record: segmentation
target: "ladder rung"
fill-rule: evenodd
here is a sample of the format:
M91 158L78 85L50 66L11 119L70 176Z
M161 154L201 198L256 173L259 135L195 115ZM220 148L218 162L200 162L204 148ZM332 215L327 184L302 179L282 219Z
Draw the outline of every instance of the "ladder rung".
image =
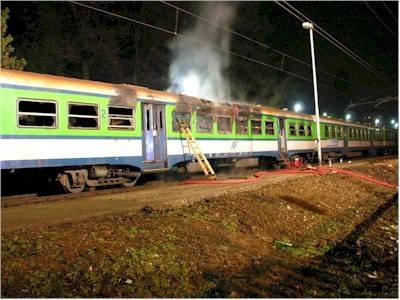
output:
M187 145L183 145L184 148L188 148L192 150L193 151L198 163L200 167L203 171L206 176L211 177L217 179L217 178L214 171L211 166L208 160L198 145L189 127L189 126L182 122L180 123L181 129L181 131L185 136L187 143Z

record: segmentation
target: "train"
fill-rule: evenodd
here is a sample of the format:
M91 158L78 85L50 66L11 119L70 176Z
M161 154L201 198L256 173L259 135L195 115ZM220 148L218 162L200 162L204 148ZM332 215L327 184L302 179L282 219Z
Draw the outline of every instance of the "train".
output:
M75 193L92 188L118 185L133 186L142 174L184 170L197 171L194 157L185 145L185 139L180 130L180 121L188 124L200 148L213 166L228 164L236 166L258 166L272 162L278 162L285 158L301 157L312 162L317 150L317 144L315 116L291 111L239 102L218 102L127 84L115 84L22 71L2 69L0 76L1 90L0 113L0 128L1 132L0 151L2 176L12 176L17 173L32 176L45 172L55 181L59 182L66 192ZM397 130L373 126L321 116L320 123L322 152L325 158L386 153L397 152Z

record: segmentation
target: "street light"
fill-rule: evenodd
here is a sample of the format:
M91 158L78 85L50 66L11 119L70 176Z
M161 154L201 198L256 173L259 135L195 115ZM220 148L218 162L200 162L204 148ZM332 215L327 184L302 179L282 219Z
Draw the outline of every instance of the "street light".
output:
M314 27L312 23L308 22L304 22L302 25L303 29L309 30L310 39L311 53L312 62L313 84L314 89L315 111L315 116L317 128L317 137L318 153L318 157L319 165L322 165L322 161L321 140L320 128L319 109L318 99L317 80L316 68L315 57L314 48L313 33L313 29Z
M347 113L345 117L346 121L350 121L351 119L351 114L348 113L348 115Z
M377 118L376 120L375 118L375 126L379 126L378 125L380 122L381 121Z
M302 105L300 103L296 103L294 106L295 113L296 112L300 112L302 109Z
M323 112L323 116L326 117L328 114L325 112Z
M391 122L392 126L393 125L396 123L394 119L392 119Z
M398 129L398 123L395 123L394 126L395 129Z

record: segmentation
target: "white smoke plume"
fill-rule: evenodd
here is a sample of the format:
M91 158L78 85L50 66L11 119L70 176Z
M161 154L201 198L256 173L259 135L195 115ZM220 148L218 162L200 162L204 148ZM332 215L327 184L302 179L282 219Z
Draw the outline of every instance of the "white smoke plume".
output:
M174 92L205 99L217 101L228 100L230 97L230 91L229 82L223 76L224 70L226 70L230 63L229 54L201 43L197 43L189 39L178 37L171 42L169 46L172 52L173 60L169 69L169 74L170 86L168 90ZM217 46L225 50L230 50L231 33L198 19L194 26L182 32L183 35ZM236 10L236 5L231 3L229 4L222 2L210 2L206 3L202 3L203 6L198 15L224 27L230 27L235 16Z

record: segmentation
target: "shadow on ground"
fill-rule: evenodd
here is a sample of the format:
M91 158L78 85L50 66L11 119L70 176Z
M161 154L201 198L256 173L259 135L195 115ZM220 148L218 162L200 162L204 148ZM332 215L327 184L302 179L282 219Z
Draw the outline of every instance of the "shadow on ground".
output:
M305 262L283 251L277 252L276 256L257 262L253 262L250 266L235 274L227 274L223 269L219 272L205 272L204 275L207 280L215 282L216 287L210 290L203 296L210 297L249 297L253 298L264 297L366 297L398 298L398 257L397 242L388 238L387 232L382 231L383 226L378 226L377 221L382 219L385 224L399 225L393 221L398 219L398 193L396 195L377 208L369 217L355 227L353 231L340 242L328 250L324 255ZM397 239L398 232L393 233Z

